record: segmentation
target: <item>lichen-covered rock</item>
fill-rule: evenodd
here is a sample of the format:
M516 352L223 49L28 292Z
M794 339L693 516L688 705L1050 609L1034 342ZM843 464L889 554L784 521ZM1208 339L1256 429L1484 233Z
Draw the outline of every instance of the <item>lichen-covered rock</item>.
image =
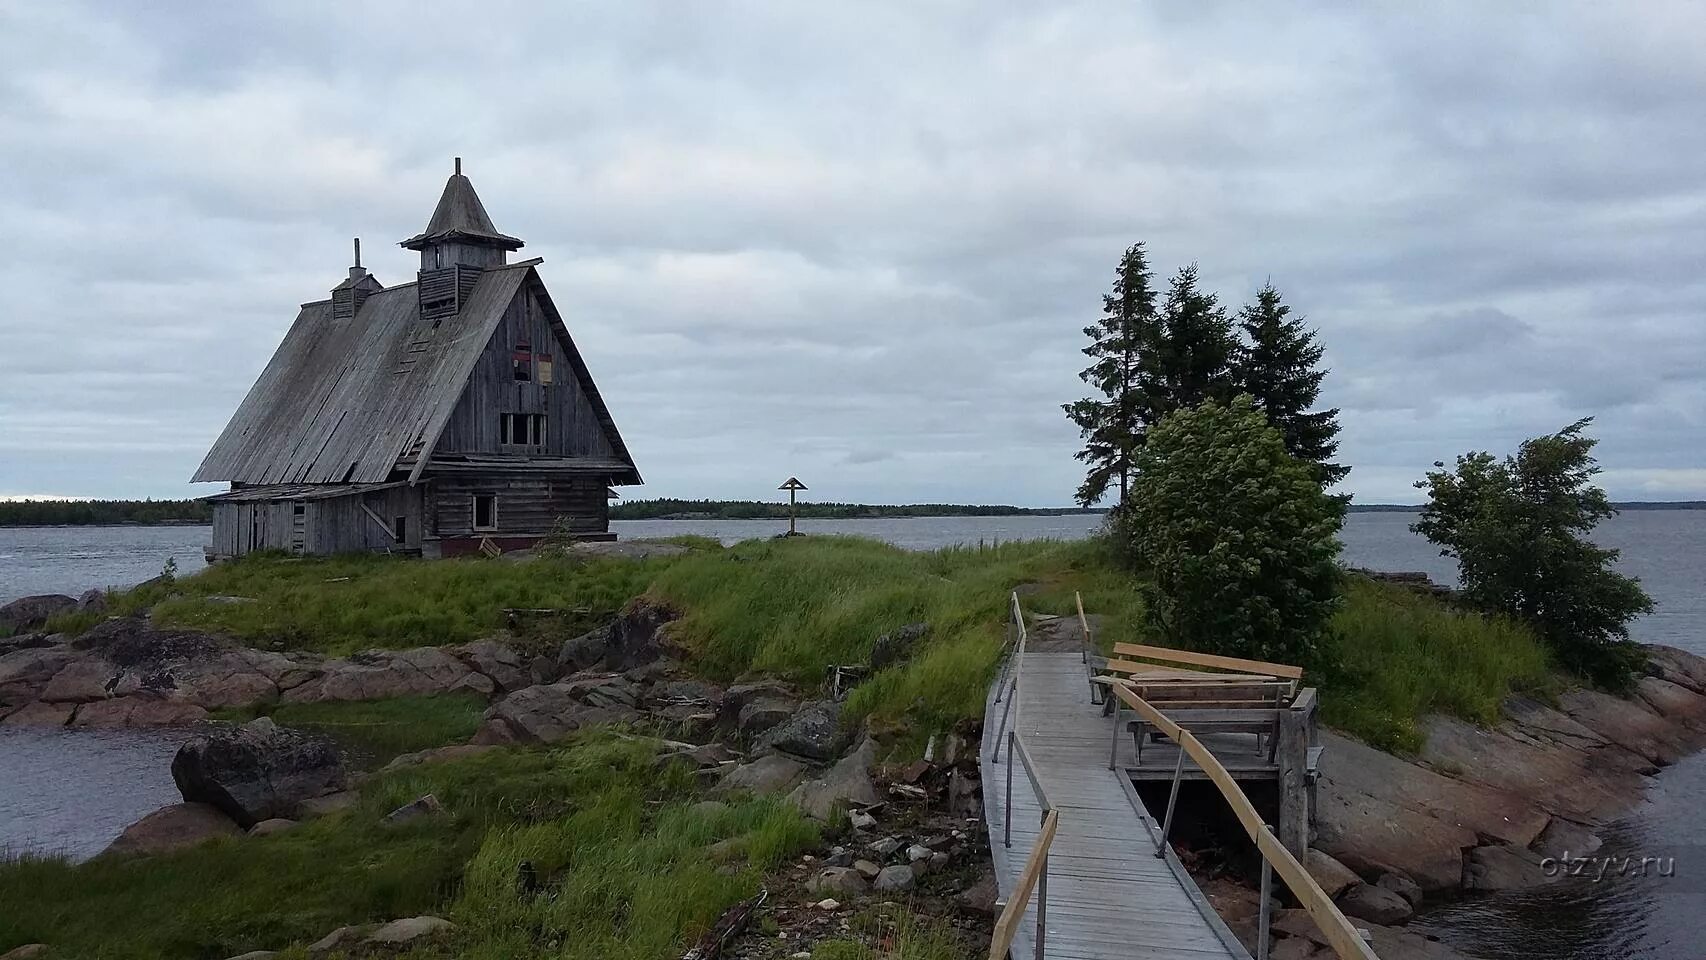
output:
M168 805L151 813L129 826L105 849L107 854L155 854L192 846L220 837L241 835L242 830L226 813L210 805L193 802Z
M778 725L789 719L797 708L796 703L791 700L773 697L760 697L749 702L740 708L737 723L738 731L750 738L756 738Z
M608 723L634 722L640 715L633 707L633 687L619 677L606 677L594 682L583 680L528 687L514 692L491 706L486 713L486 725L476 740L481 743L527 742L552 743L585 726Z
M445 648L424 647L399 651L367 651L353 655L349 659L327 661L322 666L322 674L285 692L282 699L292 702L316 702L378 699L435 694L465 689L488 694L496 688L491 678L476 672Z
M844 730L840 723L840 704L831 700L821 700L804 704L766 732L757 742L757 748L778 750L820 762L834 759L846 748L851 738L850 731Z
M0 606L0 631L8 633L20 633L43 626L53 616L76 609L77 601L69 596L59 595L35 595L23 597Z
M265 717L236 728L198 735L182 745L170 766L174 780L186 801L206 803L221 809L246 829L265 819L291 816L302 801L342 789L347 779L337 748L329 740L278 726Z

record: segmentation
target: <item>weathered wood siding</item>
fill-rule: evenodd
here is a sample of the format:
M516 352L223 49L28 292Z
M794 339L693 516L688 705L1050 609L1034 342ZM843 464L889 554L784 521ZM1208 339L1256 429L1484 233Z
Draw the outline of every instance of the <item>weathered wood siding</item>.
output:
M422 489L399 487L361 495L302 501L222 502L214 503L211 551L215 556L236 557L261 549L313 554L420 549L423 534ZM400 543L390 536L389 529L398 517L406 517L406 538ZM363 504L387 524L384 528L362 509ZM294 510L299 502L303 512L298 516Z
M291 550L293 545L293 511L290 502L262 502L215 503L213 514L212 551L215 555L235 557L259 550Z
M572 533L603 533L608 531L607 487L601 477L503 473L486 476L474 475L443 476L436 479L428 491L429 537L450 538L489 535L543 535L557 529ZM475 530L473 526L473 499L476 494L496 494L496 530Z
M523 289L516 294L483 350L434 450L440 454L474 453L564 457L611 457L615 455L594 407L568 361L569 347L556 338L545 310L531 290ZM500 443L500 415L505 414L544 414L547 418L545 444L537 446ZM519 344L529 344L532 353L549 353L553 358L554 384L515 381L512 358Z

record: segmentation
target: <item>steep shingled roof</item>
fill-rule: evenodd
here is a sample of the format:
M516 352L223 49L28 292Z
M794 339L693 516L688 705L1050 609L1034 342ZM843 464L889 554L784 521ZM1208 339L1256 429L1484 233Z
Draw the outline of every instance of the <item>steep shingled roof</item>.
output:
M415 283L404 284L372 293L353 320L334 320L330 300L305 304L277 351L193 477L193 482L228 481L246 484L334 483L377 483L389 480L396 469L414 467L415 479L461 396L476 362L519 291L529 287L539 294L557 334L565 342L568 361L599 418L613 451L629 468L611 478L617 483L639 483L639 476L614 423L535 271L536 259L484 271L459 312L437 324L421 321Z

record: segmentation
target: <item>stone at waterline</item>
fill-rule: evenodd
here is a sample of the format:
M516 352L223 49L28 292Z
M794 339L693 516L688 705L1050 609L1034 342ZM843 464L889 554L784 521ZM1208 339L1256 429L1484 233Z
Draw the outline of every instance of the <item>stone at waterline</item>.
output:
M78 600L65 595L34 595L20 598L0 606L0 630L9 633L22 633L42 626L53 616L76 609Z
M21 702L38 699L40 693L47 683L79 655L66 645L55 646L22 648L0 656L0 701Z
M92 588L86 591L79 596L77 603L77 611L87 613L104 613L108 604L106 591Z
M1360 883L1348 889L1337 898L1338 906L1345 915L1385 925L1405 923L1413 914L1413 908L1405 898L1390 890L1364 883Z
M70 724L74 727L143 727L182 726L205 720L209 712L196 704L141 694L81 704Z
M1376 882L1376 886L1389 890L1405 898L1413 908L1419 909L1423 899L1423 892L1418 884L1409 878L1395 872L1389 872L1381 875Z
M179 750L171 765L173 778L186 801L208 803L224 811L245 828L267 819L291 816L302 801L342 789L347 777L338 752L331 740L284 728L263 717L236 728L215 731L190 738Z
M156 854L193 846L221 837L242 835L242 831L232 819L219 809L200 803L180 803L164 807L149 814L127 827L105 850L105 854Z
M2 722L8 726L64 726L72 720L77 705L69 703L47 703L38 701L27 705L6 716Z
M1329 897L1334 897L1348 887L1361 881L1360 877L1353 871L1323 851L1311 848L1306 851L1304 864L1308 873Z
M1557 876L1556 870L1550 877L1544 867L1541 856L1528 849L1501 844L1476 847L1468 853L1464 885L1469 889L1486 891L1523 889L1549 883Z

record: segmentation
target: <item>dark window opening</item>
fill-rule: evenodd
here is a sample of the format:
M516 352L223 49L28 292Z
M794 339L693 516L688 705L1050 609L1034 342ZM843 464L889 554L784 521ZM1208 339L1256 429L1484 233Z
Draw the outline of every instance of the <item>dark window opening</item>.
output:
M295 517L301 517L305 516L306 508L304 503L300 502L292 502L292 515Z
M473 499L473 529L478 530L491 530L496 528L496 494L474 494Z
M400 543L407 540L407 516L399 516L394 519L394 524L393 531L395 540Z
M544 444L547 430L547 418L540 414L506 414L500 414L500 443L508 445L525 445L540 446Z

